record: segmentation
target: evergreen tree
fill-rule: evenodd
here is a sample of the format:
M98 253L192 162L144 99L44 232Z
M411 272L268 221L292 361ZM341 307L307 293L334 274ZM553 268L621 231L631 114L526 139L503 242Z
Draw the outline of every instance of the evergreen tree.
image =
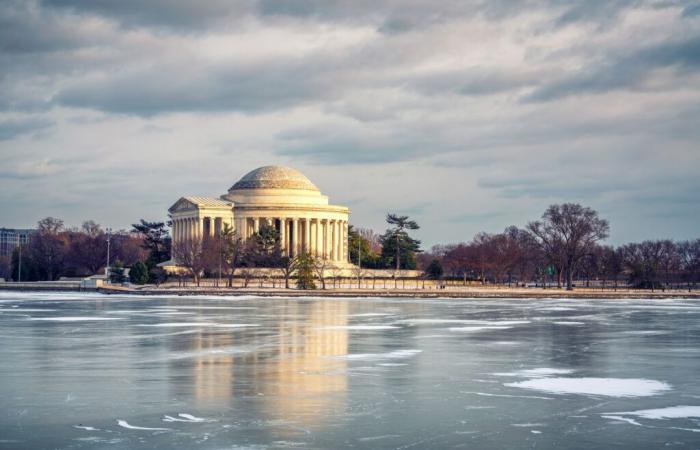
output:
M149 222L141 219L139 224L132 224L133 231L141 234L144 238L143 248L150 252L147 264L149 268L151 268L162 262L166 261L170 258L171 248L171 240L164 222Z
M393 227L388 229L380 238L382 245L382 258L388 268L392 264L397 271L403 269L416 269L416 264L415 253L420 252L420 241L409 236L407 230L415 230L420 228L415 221L409 220L409 216L400 216L393 214L388 214L386 220L388 224L393 225Z
M348 227L348 246L350 262L356 265L361 265L362 268L381 268L381 260L380 255L373 251L369 241L362 236L354 226L350 225Z
M129 273L129 278L132 283L141 285L146 284L149 280L149 270L145 263L140 261L133 265Z
M116 260L109 270L109 278L111 283L115 284L119 284L123 283L127 281L127 277L125 276L125 272L123 264L120 260Z
M426 275L431 279L436 280L442 278L443 272L443 268L439 260L433 259L426 269Z

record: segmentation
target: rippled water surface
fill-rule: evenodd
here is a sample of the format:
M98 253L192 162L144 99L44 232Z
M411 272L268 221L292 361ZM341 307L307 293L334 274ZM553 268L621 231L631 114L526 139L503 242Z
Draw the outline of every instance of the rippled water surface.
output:
M70 294L24 294L0 292L0 448L122 449L411 448L700 448L700 302L676 300L587 301L581 300L300 299L240 297L137 297Z

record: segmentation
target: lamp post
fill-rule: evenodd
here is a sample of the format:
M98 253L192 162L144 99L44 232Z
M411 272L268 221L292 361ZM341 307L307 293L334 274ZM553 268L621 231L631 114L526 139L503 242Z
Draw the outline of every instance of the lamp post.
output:
M358 238L358 289L361 289L361 238L358 230L357 234Z
M107 227L106 232L107 253L105 274L109 277L110 257L110 251L111 237L112 229Z
M222 262L223 255L222 236L222 231L220 228L218 235L219 264L218 271L217 287L220 287L221 282Z
M20 234L18 231L17 236L18 256L18 282L21 282L21 267L22 263L21 242Z

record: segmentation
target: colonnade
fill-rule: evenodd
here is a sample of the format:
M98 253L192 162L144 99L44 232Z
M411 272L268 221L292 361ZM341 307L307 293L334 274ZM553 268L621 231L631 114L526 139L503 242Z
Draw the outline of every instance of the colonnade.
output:
M241 217L235 219L235 226L243 240L250 238L253 234L258 232L263 224L273 227L279 232L283 254L294 257L304 252L318 258L334 261L348 261L347 241L348 235L348 224L347 220L324 218L268 217Z
M242 239L246 240L259 231L263 224L273 227L279 232L283 255L295 257L303 252L318 258L334 261L348 261L348 220L321 218L260 217L237 217L234 221L234 227ZM173 238L175 242L181 242L188 239L216 236L230 221L224 218L204 216L204 217L173 218Z
M180 242L184 240L195 238L201 238L206 236L213 237L219 234L226 224L231 225L230 219L226 221L226 218L218 217L203 216L202 217L173 218L173 238L175 242Z

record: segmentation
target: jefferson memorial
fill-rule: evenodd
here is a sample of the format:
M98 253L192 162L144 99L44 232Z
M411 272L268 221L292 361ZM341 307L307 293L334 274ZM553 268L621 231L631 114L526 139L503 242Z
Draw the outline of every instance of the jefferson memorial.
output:
M348 265L348 225L349 209L343 206L331 205L327 197L302 173L292 168L280 166L264 166L249 172L233 185L227 193L218 198L200 197L181 197L168 211L172 220L172 231L173 243L195 238L214 237L227 225L231 226L243 240L249 239L264 223L278 230L283 254L292 257L304 252L329 261L338 266Z

